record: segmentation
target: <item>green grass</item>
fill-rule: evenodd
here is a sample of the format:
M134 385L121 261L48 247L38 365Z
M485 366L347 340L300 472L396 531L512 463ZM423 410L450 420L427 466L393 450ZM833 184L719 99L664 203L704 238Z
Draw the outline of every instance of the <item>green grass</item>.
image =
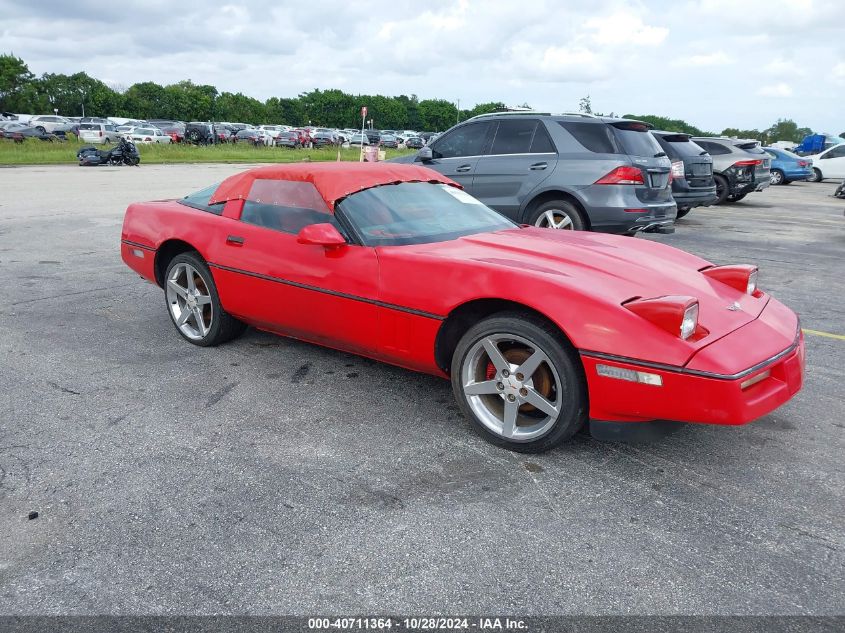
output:
M278 163L302 161L307 158L313 161L326 161L337 160L338 148L306 149L295 150L275 147L255 147L242 143L234 144L207 146L197 146L182 144L137 145L141 156L141 164L196 163ZM0 140L0 165L25 165L76 164L76 153L83 144L72 138L68 141L51 143L29 138L20 145L7 140ZM340 149L341 160L358 161L360 150L356 148ZM393 150L387 149L386 158L413 153L413 150Z

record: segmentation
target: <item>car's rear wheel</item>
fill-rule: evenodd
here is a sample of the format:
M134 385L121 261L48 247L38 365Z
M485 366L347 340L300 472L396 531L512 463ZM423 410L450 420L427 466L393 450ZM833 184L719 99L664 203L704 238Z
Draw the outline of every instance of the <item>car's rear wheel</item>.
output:
M552 326L527 314L503 312L481 321L468 330L458 344L452 358L451 373L452 386L459 406L479 434L492 443L513 450L524 452L538 452L547 450L568 439L583 426L587 418L587 396L583 371L576 353L562 338L562 334Z
M677 212L676 219L680 219L684 217L690 212L691 208L679 208Z
M46 134L46 129L42 126L36 126L36 130L37 130L42 134Z
M717 200L713 203L716 205L724 203L728 197L730 193L729 183L725 177L718 174L714 174L714 179L716 187Z
M772 170L770 173L770 181L771 185L780 185L785 184L785 178L783 172L779 170Z
M812 182L820 182L824 179L822 173L818 168L813 168L812 173L807 179L807 181Z
M569 201L561 200L553 200L540 205L533 211L529 217L529 223L535 226L543 228L549 228L561 230L585 230L586 223L578 208Z
M188 341L199 346L215 346L239 336L246 328L245 324L231 316L223 309L209 268L197 253L182 253L175 256L168 265L165 277L165 296L169 314L178 332Z

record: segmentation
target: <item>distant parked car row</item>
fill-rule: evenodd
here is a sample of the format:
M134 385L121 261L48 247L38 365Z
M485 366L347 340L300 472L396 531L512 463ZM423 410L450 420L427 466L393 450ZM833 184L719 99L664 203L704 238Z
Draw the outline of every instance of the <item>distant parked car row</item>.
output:
M551 228L632 234L638 232L673 233L675 220L696 207L734 202L769 186L771 156L755 141L717 137L695 138L675 132L652 130L650 125L639 121L571 113L559 115L533 112L508 112L475 116L431 140L414 155L395 158L394 162L419 162L461 183L477 199L518 222Z

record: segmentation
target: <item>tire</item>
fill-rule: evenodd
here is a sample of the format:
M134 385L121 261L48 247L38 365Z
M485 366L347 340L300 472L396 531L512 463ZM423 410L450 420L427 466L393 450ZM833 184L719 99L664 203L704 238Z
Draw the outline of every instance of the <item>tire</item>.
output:
M735 203L740 201L745 198L747 194L742 194L738 195L729 195L726 200L727 203Z
M587 389L582 367L576 352L553 326L531 315L517 312L501 312L479 322L467 331L457 345L451 362L451 380L454 394L459 407L477 433L493 444L519 452L540 452L548 450L570 438L583 427L587 419ZM537 364L526 377L517 371L528 361Z
M780 185L787 184L784 174L781 170L775 170L770 171L770 185Z
M245 331L246 325L225 312L220 301L210 270L201 257L195 252L177 254L168 264L164 281L166 307L172 321L180 335L190 343L203 347L219 345L237 337Z
M42 126L36 126L36 130L38 130L42 135L45 134L46 134L46 129Z
M682 209L678 208L676 219L680 219L686 216L691 210L691 208L686 208Z
M553 228L559 230L576 230L581 231L586 230L586 222L580 210L571 202L564 200L552 200L539 205L528 217L528 224L543 228Z
M807 182L822 182L823 178L822 172L818 169L814 167L812 175L807 178Z
M714 179L717 190L717 200L712 204L716 205L723 204L727 199L730 193L730 190L728 180L723 176L718 174L714 174Z

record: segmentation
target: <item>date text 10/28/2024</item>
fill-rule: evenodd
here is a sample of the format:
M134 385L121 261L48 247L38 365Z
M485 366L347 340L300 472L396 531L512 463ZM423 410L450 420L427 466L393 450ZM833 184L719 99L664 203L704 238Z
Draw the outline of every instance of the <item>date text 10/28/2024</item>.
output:
M403 618L381 617L322 617L308 618L308 629L317 631L324 630L389 630L393 629L411 631L438 631L461 630L496 631L510 630L515 631L528 631L528 623L518 618L502 617L478 617L472 618L431 616L433 617L409 617Z

